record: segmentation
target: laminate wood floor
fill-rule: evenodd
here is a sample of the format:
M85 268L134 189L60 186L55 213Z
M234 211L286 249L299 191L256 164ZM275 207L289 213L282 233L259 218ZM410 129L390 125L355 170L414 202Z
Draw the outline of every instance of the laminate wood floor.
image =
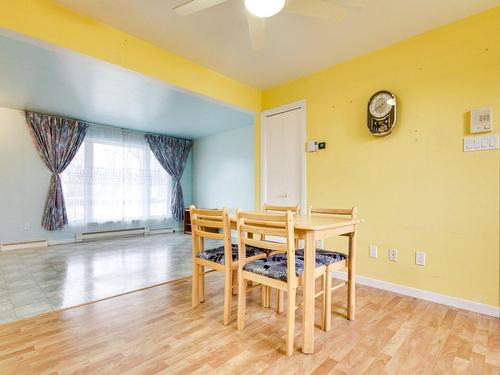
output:
M195 310L191 310L191 281L186 279L78 307L10 323L0 326L0 374L214 374L446 374L457 373L480 374L500 374L500 319L456 309L363 286L357 287L357 316L355 322L349 322L342 316L344 303L345 287L337 290L333 299L337 312L332 322L332 330L327 333L316 329L316 351L313 356L300 353L302 313L298 309L295 354L289 358L284 355L285 315L260 307L260 291L249 291L247 322L245 330L237 333L235 321L228 326L222 325L222 275L218 273L207 274L206 302Z

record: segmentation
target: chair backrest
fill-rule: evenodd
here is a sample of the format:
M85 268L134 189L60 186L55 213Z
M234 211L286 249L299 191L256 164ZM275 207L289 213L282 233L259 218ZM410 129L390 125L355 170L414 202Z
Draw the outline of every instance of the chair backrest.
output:
M290 211L294 213L299 214L302 206L298 205L284 206L272 205L265 203L263 205L263 209L262 211L266 213L280 213L278 212L285 213L286 211Z
M272 205L265 203L263 205L263 209L262 211L266 213L286 213L287 211L291 211L291 212L296 214L300 214L301 206L299 205L284 206ZM280 239L279 239L275 237L271 237L269 238L274 238L274 240L280 242ZM296 242L295 246L297 247L298 246L298 242ZM267 238L264 236L260 236L264 239Z
M356 219L357 215L357 208L355 207L350 208L352 209L344 209L322 208L314 208L310 205L308 208L308 215L315 214L323 214L341 216L348 216L352 219Z
M202 249L204 251L205 239L209 239L223 241L224 247L225 265L231 266L232 260L231 232L230 225L230 219L226 208L218 209L200 209L191 204L190 209L191 228L193 243L193 253L195 257Z
M289 210L282 214L272 214L253 212L245 212L237 209L237 227L239 246L239 255L240 267L243 268L245 264L255 259L246 257L246 245L269 250L275 253L287 253L287 259L288 283L296 283L295 264L294 222L293 213ZM275 238L281 238L285 242L278 242L265 240L270 237ZM260 240L256 238L260 236Z

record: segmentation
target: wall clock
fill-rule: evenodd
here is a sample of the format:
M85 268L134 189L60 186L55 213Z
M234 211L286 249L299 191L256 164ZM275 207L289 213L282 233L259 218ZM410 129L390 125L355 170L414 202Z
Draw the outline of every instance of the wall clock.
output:
M390 91L383 90L374 94L370 99L368 103L368 121L367 125L369 130L373 135L380 136L384 136L390 134L396 123L396 97Z

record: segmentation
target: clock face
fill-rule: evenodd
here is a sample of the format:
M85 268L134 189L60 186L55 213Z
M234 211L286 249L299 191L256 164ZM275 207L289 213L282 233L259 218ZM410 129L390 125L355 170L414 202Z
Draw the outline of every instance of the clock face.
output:
M390 91L383 90L374 94L370 99L368 103L368 129L373 135L380 136L384 136L390 134L396 123L396 98Z
M380 92L372 98L369 104L369 110L371 115L376 118L382 118L388 115L395 103L395 102L391 94L387 92Z

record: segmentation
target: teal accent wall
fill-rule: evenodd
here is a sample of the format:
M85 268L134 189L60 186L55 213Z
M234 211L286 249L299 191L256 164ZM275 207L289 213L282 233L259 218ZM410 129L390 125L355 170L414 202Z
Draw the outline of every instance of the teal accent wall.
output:
M237 208L248 210L254 210L254 203L255 197L254 190L254 126L247 126L213 135L195 140L193 154L193 200L196 206L206 208L216 208L225 207L233 211Z

